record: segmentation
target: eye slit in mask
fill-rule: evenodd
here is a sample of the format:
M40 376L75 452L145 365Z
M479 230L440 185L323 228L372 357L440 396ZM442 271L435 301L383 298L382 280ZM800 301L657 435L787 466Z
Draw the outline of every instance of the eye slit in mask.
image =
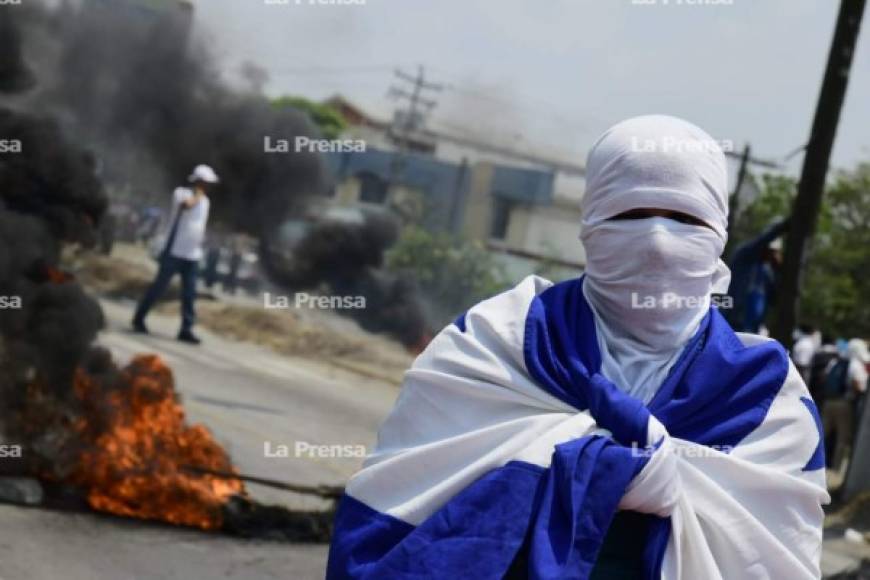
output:
M706 227L712 229L707 223L691 215L676 211L651 208L640 208L624 212L610 218L608 220L628 220L645 219L653 217L664 217L685 224Z

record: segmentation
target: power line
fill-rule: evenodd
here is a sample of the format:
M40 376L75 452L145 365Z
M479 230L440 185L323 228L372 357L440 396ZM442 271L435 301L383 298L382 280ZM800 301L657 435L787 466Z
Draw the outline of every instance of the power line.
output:
M425 69L422 65L418 65L416 75L409 74L400 69L394 71L395 77L407 86L395 85L391 86L388 93L390 97L407 100L409 104L403 126L406 138L411 131L422 127L425 114L431 111L438 103L432 98L427 98L423 96L425 92L438 93L444 90L444 85L427 81L425 77ZM425 113L421 111L425 108ZM401 117L397 117L398 122Z
M442 90L489 102L504 104L534 111L535 116L544 116L565 126L577 128L582 128L586 126L585 122L571 116L554 112L558 107L544 100L528 96L522 97L515 95L508 97L478 89L461 86L455 83L446 83L438 85ZM397 69L407 65L391 64L373 64L367 65L312 66L269 68L270 75L277 77L285 76L328 77L355 74L378 75L391 71L405 75L404 81L413 82L413 76ZM394 87L389 94L408 99L412 94L398 87ZM445 73L456 80L460 79L459 74ZM440 75L443 69L432 67L428 67L438 70Z
M427 81L425 74L425 68L418 64L416 76L399 69L394 70L394 75L400 83L392 85L388 92L388 97L408 101L407 109L398 109L395 114L394 125L399 137L400 151L406 146L413 131L422 129L425 123L426 115L437 106L437 100L423 96L429 93L436 94L444 90L444 85Z
M533 109L536 117L545 117L564 126L579 129L588 128L586 123L578 118L553 111L557 107L548 101L528 95L500 95L476 88L461 86L453 82L443 83L431 83L425 80L425 70L419 66L417 75L410 74L400 68L404 65L386 64L360 64L356 65L284 67L270 70L271 75L312 76L316 77L355 74L380 74L392 71L395 78L411 87L391 86L387 96L407 100L411 105L408 110L399 112L398 136L406 138L418 125L422 126L425 115L437 106L437 102L433 99L422 96L422 91L429 90L437 92L452 92L484 101L513 106L523 109ZM755 165L771 169L781 169L783 163L804 150L805 145L788 154L782 161L767 160L750 157L748 161L750 165ZM428 67L438 71L439 75L458 80L461 76L437 67ZM727 156L740 160L744 157L741 153L726 151ZM452 126L442 118L439 123L445 126ZM452 125L453 128L463 130L468 128ZM418 92L417 87L418 81L422 83ZM405 126L410 123L411 131ZM366 84L373 86L375 81Z
M344 74L385 72L394 70L397 65L391 64L374 64L372 65L354 65L332 66L322 66L318 65L297 67L283 67L270 69L269 72L273 74L303 75L310 74Z
M410 144L411 133L421 130L425 123L426 115L437 106L437 100L423 95L440 93L445 87L441 84L426 81L425 68L418 64L416 76L399 69L394 70L394 75L400 84L390 86L388 95L396 99L407 100L408 104L407 109L397 109L393 126L398 145L398 153L395 157L391 169L391 184L396 184L405 164L405 156Z

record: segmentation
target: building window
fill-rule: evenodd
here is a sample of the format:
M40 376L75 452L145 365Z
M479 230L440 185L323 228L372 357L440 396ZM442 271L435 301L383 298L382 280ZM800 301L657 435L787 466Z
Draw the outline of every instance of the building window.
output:
M513 208L513 203L510 201L497 196L493 197L491 226L490 231L490 237L499 240L504 240L507 236L511 213Z
M362 202L383 205L387 199L388 189L386 181L375 174L370 172L360 172L357 176L360 182L360 191L359 200Z

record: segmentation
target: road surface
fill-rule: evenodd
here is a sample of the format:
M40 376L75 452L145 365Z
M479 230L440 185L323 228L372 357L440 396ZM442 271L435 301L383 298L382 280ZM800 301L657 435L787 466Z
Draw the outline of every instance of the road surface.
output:
M362 462L359 457L292 456L298 446L341 445L358 451L361 445L370 451L376 439L376 432L398 394L397 386L381 383L323 363L282 357L262 347L231 341L200 330L205 343L199 348L174 341L178 319L154 314L148 318L152 336L133 335L127 329L132 310L130 303L102 301L108 327L98 338L122 364L138 353L157 353L171 366L189 421L207 424L242 473L299 484L343 484ZM132 580L157 578L188 580L220 578L290 578L302 580L323 577L328 547L252 541L94 514L75 514L0 505L0 580ZM250 484L249 491L257 500L305 510L325 507L320 500ZM268 443L273 451L283 444L291 450L291 457L267 457L263 447Z

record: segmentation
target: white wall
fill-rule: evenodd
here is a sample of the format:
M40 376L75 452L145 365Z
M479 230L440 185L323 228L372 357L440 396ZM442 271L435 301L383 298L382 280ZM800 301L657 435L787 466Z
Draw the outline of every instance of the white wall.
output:
M579 240L580 220L579 206L573 209L565 206L539 206L533 208L529 216L524 246L526 251L585 265L585 253Z

